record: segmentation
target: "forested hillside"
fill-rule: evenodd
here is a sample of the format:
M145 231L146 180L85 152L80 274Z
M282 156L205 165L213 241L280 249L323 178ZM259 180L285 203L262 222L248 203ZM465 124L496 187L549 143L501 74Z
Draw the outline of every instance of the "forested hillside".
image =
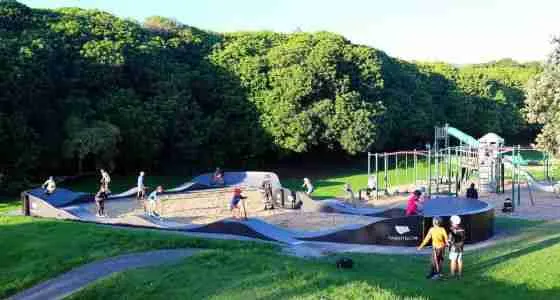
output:
M492 130L508 139L533 134L520 113L524 98L522 86L542 68L537 64L519 64L509 59L487 64L457 67L443 63L412 63L393 58L374 48L352 44L342 36L326 32L306 33L241 32L228 34L207 32L161 17L148 18L143 24L118 18L102 11L76 9L42 10L32 9L13 1L0 1L0 173L0 188L17 190L31 178L48 174L66 174L91 171L100 166L119 172L173 167L184 171L205 169L218 165L237 167L318 151L336 156L360 154L369 149L376 150L419 147L432 139L433 125L447 122L476 136Z

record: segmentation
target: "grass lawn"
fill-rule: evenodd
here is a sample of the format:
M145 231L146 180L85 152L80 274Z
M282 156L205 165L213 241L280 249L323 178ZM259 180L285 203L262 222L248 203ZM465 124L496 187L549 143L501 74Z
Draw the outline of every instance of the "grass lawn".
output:
M0 214L5 213L11 211L20 209L21 205L21 203L19 199L5 199L7 200L2 200L2 202L0 202Z
M527 222L503 219L497 226L509 226L511 230L523 228L516 238L488 249L466 254L465 260L465 277L460 281L452 279L437 282L424 279L428 266L428 256L408 256L352 254L355 264L355 269L342 271L334 267L335 256L322 259L308 260L298 259L252 249L237 251L217 250L200 254L188 259L180 265L141 269L117 274L98 282L75 295L71 299L139 299L143 298L158 299L281 299L291 298L304 299L399 299L403 298L420 299L558 299L560 292L560 224Z
M98 259L121 254L152 249L192 247L229 250L258 249L264 253L270 252L273 246L266 244L259 244L252 242L209 240L187 237L176 234L144 230L118 229L91 224L25 217L0 217L0 299L5 297L77 266Z

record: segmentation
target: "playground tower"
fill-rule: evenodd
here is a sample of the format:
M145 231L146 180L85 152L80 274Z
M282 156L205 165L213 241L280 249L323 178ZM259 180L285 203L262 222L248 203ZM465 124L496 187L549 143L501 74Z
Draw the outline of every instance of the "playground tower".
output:
M499 184L498 179L501 175L502 164L499 160L499 152L504 143L504 139L494 133L488 133L479 139L478 155L479 159L479 190L486 192L495 192Z

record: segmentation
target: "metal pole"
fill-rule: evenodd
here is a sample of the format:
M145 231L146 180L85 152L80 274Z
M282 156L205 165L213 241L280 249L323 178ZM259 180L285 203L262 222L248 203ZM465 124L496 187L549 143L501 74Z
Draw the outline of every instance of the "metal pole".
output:
M387 168L388 162L387 153L384 153L384 189L386 194L388 194L388 172Z
M379 198L379 192L378 194L379 188L379 181L378 164L378 153L375 153L375 168L376 184L375 188L376 190L376 200L380 199Z
M368 158L367 160L368 180L371 175L371 154L369 151L367 154Z
M407 185L408 183L408 152L405 152L405 181Z
M417 185L417 155L416 150L415 148L413 153L414 165L414 182L415 188Z
M431 151L429 146L428 149L428 196L431 196Z
M511 199L512 203L512 207L514 211L516 207L515 202L515 176L516 164L517 164L516 160L515 151L515 147L513 147L512 152L512 173L511 179L512 177L512 197Z
M521 165L519 164L517 175L518 179L517 185L518 189L517 193L518 201L518 205L520 205L520 174L521 168L520 170ZM519 144L518 146L518 156L520 156L518 161L520 162L521 160L521 148Z

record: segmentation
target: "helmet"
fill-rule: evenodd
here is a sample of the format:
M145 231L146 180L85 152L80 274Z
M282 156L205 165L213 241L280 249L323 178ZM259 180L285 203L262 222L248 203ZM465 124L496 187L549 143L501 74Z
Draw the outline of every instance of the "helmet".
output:
M441 218L439 217L434 217L433 220L433 225L435 226L439 226L442 222Z
M450 219L452 224L455 225L459 225L461 222L461 218L457 215L452 215Z

